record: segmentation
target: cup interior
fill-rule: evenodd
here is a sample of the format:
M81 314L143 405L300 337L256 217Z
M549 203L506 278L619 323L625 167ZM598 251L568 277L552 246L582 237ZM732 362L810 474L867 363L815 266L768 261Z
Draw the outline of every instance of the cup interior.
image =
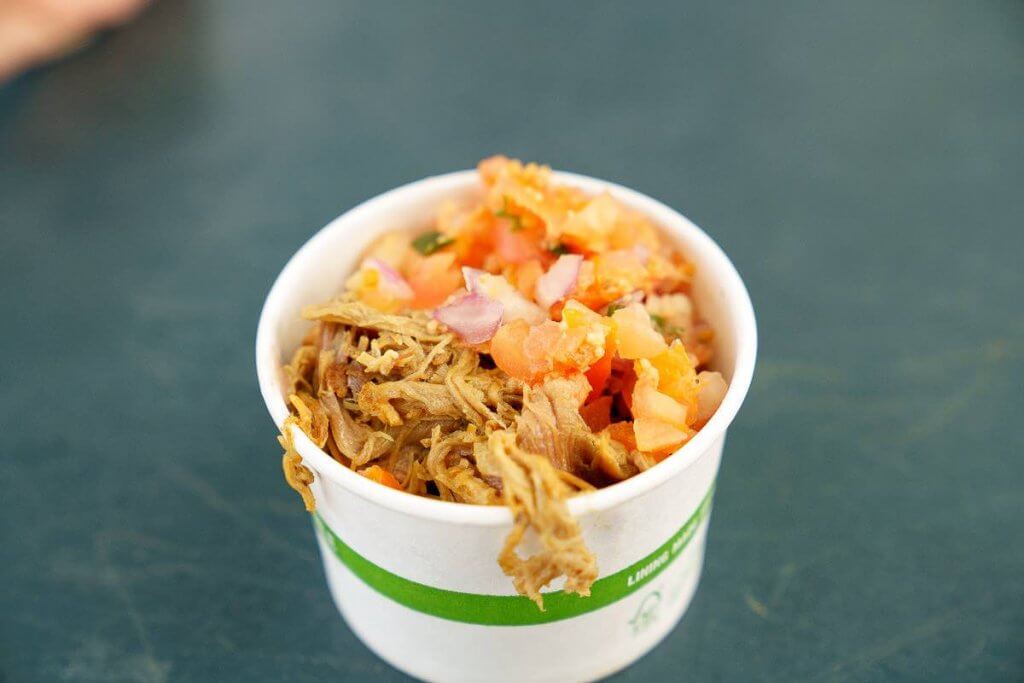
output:
M481 194L476 171L463 171L429 178L392 190L347 211L318 232L290 259L273 285L264 306L257 331L256 358L260 389L276 425L281 426L288 414L282 367L312 324L300 318L303 306L326 301L342 290L344 281L356 268L364 251L383 233L426 229L444 201L466 202ZM569 501L570 511L576 514L605 509L662 483L675 476L722 435L735 416L750 385L756 352L756 327L750 299L743 282L728 258L711 238L678 212L640 193L604 181L568 173L555 173L556 181L577 186L589 193L610 192L616 199L648 216L698 267L691 294L700 313L715 329L715 357L711 365L729 381L729 389L718 411L693 439L657 466L624 481ZM469 523L506 523L511 517L506 509L445 502L410 495L375 484L346 468L312 443L300 430L294 430L296 448L314 472L378 503L416 515Z

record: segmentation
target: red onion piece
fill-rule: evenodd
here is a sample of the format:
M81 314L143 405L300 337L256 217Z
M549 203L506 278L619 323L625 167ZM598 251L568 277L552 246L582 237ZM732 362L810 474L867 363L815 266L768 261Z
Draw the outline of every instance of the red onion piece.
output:
M543 307L547 308L569 295L575 286L583 260L583 256L576 254L566 254L559 257L547 272L539 278L536 284L536 291L535 298Z
M379 273L381 288L396 298L401 299L411 299L415 296L411 287L401 275L388 264L381 259L373 258L368 258L362 264L364 268L370 268L375 270Z
M482 343L492 338L501 324L504 308L500 302L475 292L470 292L439 308L434 312L433 318L446 325L466 342L472 344Z
M539 324L548 319L547 312L522 295L507 279L500 275L495 275L482 270L466 267L462 267L463 274L467 288L470 292L477 293L497 301L503 305L504 314L503 323L522 318L532 325Z

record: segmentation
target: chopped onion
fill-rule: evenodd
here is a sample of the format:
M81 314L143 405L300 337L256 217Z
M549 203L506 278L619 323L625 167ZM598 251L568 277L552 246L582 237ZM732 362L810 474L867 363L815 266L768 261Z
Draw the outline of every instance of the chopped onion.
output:
M378 272L380 279L379 284L381 289L394 297L398 299L411 299L415 296L412 288L400 274L388 264L382 260L377 258L368 258L363 262L362 267L372 269Z
M559 257L547 272L539 278L536 284L535 297L542 307L547 308L569 295L575 287L583 259L582 255L574 254L566 254Z
M477 344L491 339L497 331L502 321L504 310L502 303L476 292L470 292L439 308L434 312L433 318L446 325L468 343Z
M545 311L522 295L505 277L491 274L481 270L464 267L463 272L467 288L471 292L480 294L497 301L503 305L504 313L502 322L508 322L518 319L522 319L532 325L540 324L549 318Z
M479 279L481 275L487 275L485 271L479 269L463 266L462 271L466 287L470 292L474 292L478 291L479 285Z

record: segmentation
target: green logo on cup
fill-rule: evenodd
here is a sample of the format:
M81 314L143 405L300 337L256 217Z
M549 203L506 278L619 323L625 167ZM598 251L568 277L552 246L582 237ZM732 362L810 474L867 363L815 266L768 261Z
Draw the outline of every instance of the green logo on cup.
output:
M638 635L657 619L658 615L658 609L662 601L661 593L658 589L644 597L635 615L629 623L632 627L634 636Z

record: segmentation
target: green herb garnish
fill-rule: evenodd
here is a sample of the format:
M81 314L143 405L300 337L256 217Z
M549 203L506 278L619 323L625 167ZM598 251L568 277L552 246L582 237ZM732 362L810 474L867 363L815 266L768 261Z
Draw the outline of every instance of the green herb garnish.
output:
M420 235L412 240L412 246L416 251L425 256L432 254L437 251L452 243L454 239L438 231L432 231Z
M569 247L563 243L559 243L548 249L552 254L559 255L563 255L571 253Z
M509 220L512 224L510 229L514 232L520 232L524 227L522 221L522 217L519 215L510 213L508 209L508 198L503 196L503 203L502 208L494 213L495 216Z
M607 311L606 315L610 317L618 310L625 308L625 304L618 302L613 302L607 305Z
M679 338L683 336L684 330L677 326L668 324L667 320L663 316L656 314L649 314L652 321L664 335L675 338Z

